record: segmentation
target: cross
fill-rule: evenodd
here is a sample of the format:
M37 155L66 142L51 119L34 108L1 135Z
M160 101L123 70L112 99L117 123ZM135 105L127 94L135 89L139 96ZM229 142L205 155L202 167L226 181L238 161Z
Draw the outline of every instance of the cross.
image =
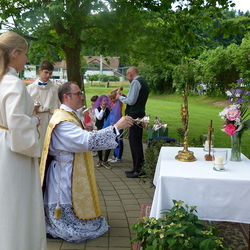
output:
M205 160L208 161L212 161L212 157L210 153L211 151L212 135L213 130L214 132L214 128L212 126L212 120L210 120L210 124L208 128L208 139L207 137L208 141L208 149L209 147L208 153L209 154L205 155Z

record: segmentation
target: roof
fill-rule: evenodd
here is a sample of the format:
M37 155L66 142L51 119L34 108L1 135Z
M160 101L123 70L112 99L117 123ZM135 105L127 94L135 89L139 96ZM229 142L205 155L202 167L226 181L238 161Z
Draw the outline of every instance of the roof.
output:
M108 69L113 70L118 69L119 65L119 57L102 57L102 63L103 67L107 68ZM100 64L100 56L84 56L85 59L88 65L93 63L98 64ZM66 68L66 62L67 61L63 60L55 63L55 68Z
M102 63L103 67L105 67L111 69L118 69L119 65L119 57L102 57ZM95 63L100 64L100 56L84 56L85 59L88 65L92 63Z

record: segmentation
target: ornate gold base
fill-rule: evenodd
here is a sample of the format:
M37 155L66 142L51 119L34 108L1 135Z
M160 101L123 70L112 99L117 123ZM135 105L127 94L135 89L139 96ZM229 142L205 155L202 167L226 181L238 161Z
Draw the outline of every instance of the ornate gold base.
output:
M179 152L178 150L178 155L175 156L175 159L180 161L187 162L191 162L196 161L196 157L195 159L194 154L192 151L186 150L180 150Z

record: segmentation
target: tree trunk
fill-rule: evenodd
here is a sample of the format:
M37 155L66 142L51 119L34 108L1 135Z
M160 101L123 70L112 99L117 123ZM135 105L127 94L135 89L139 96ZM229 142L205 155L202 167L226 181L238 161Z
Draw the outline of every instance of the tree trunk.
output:
M67 76L68 80L69 81L75 81L79 85L80 89L84 91L83 76L81 68L81 60L80 56L81 56L80 50L81 52L81 47L80 43L78 44L72 48L65 46L63 49L65 53L66 57ZM86 107L86 102L85 93L84 96L84 104Z

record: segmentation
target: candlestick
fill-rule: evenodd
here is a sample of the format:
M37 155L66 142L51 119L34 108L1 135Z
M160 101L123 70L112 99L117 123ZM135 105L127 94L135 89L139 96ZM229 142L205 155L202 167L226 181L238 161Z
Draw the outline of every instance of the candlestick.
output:
M193 152L188 150L188 129L189 131L188 124L188 119L189 117L188 112L188 108L187 91L187 87L185 92L184 90L183 93L183 100L184 104L181 107L181 117L184 129L184 146L183 150L178 151L178 153L175 157L175 159L180 161L189 162L196 161L196 159Z

